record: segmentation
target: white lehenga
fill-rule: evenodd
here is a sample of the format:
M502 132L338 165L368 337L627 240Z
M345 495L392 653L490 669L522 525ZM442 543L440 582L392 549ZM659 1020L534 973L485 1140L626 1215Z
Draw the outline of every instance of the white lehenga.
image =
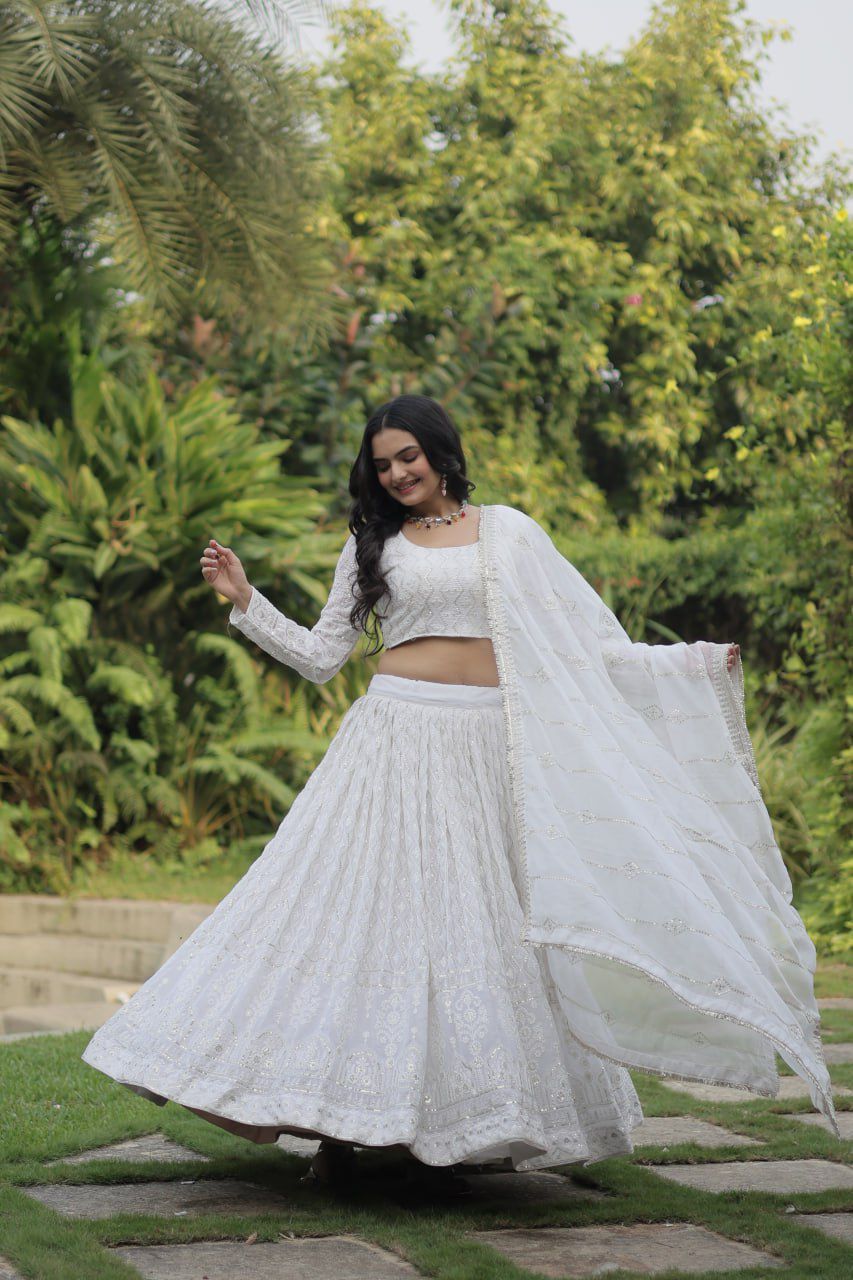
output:
M399 534L384 544L394 600L382 632L389 646L423 634L490 636L501 687L454 686L378 675L347 712L324 758L254 867L170 961L96 1034L83 1056L91 1065L159 1100L166 1098L250 1126L304 1129L372 1146L404 1144L425 1163L446 1164L505 1157L524 1170L627 1153L643 1113L627 1069L745 1087L760 1096L776 1096L778 1052L808 1083L812 1100L839 1136L814 995L815 949L792 902L791 885L758 784L743 708L741 666L726 674L726 644L633 644L612 612L534 521L513 507L483 506L472 548L417 549ZM342 666L359 639L349 622L356 539L344 546L328 602L311 631L289 620L258 592L229 618L260 646L313 681L326 681Z
M322 1133L370 1146L404 1144L424 1163L439 1165L505 1158L517 1169L531 1169L631 1152L630 1131L644 1118L629 1073L580 1046L567 1026L541 951L520 944L521 907L513 870L511 805L499 690L374 676L368 692L350 706L324 757L258 861L181 948L93 1038L83 1055L88 1064L158 1100L167 1099L245 1124Z

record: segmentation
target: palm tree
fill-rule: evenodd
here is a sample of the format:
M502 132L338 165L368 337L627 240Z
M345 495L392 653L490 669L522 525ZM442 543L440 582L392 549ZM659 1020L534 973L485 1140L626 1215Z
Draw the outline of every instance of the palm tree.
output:
M290 11L325 10L321 0L246 0L241 4L183 0L12 0L0 4L0 297L10 289L4 266L19 254L24 229L56 227L108 250L129 283L146 301L174 315L191 307L227 314L254 312L273 322L316 323L327 296L328 267L304 226L322 180L323 166L307 79L238 15L287 20Z

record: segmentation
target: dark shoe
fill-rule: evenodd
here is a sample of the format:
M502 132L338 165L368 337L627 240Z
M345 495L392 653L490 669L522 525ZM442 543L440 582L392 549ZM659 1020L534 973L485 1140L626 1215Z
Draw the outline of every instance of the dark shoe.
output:
M341 1188L349 1184L355 1171L356 1157L352 1145L322 1141L311 1162L308 1173L299 1181L304 1184L335 1188Z

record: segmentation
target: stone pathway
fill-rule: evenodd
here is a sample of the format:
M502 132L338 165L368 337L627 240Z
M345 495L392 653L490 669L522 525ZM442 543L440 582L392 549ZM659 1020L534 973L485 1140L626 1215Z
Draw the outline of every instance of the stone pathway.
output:
M207 1157L182 1146L160 1134L154 1134L125 1141L47 1162L48 1165L65 1164L71 1165L84 1164L97 1160L125 1160L137 1163L156 1161L160 1163L174 1163L186 1160L207 1161Z
M823 1045L824 1057L827 1064L843 1064L853 1061L853 1043L829 1043Z
M482 1200L494 1202L502 1207L512 1205L556 1205L567 1204L574 1200L606 1200L607 1193L578 1185L566 1177L558 1174L531 1171L526 1173L498 1173L479 1176L470 1175L466 1178L473 1194L465 1202L473 1205Z
M853 1168L833 1161L814 1159L796 1160L750 1160L699 1165L693 1164L646 1165L657 1175L698 1190L713 1192L736 1191L757 1191L781 1194L814 1193L834 1189L853 1189Z
M254 1214L284 1211L288 1202L281 1196L265 1188L234 1180L189 1181L96 1185L57 1184L22 1188L26 1194L66 1217L99 1221L119 1214L140 1214L173 1217L195 1216L208 1213Z
M592 1227L483 1230L467 1233L526 1270L563 1280L592 1277L624 1267L649 1277L674 1268L684 1275L744 1268L777 1269L784 1264L771 1254L690 1223L620 1224ZM196 1242L191 1244L114 1247L111 1251L135 1268L143 1280L307 1280L391 1280L420 1273L395 1254L350 1236L299 1238L283 1236L277 1242ZM22 1188L27 1194L68 1219L104 1220L124 1212L169 1218L216 1214L282 1213L288 1203L286 1195L239 1180L188 1179L176 1181L102 1185L57 1184ZM853 1168L829 1160L747 1160L702 1164L646 1165L653 1174L702 1192L763 1191L787 1195L853 1188ZM472 1172L466 1175L473 1194L463 1205L475 1208L479 1201L499 1209L522 1205L566 1205L578 1200L606 1201L608 1193L577 1184L568 1176L547 1172ZM693 1142L700 1147L764 1146L761 1142L689 1116L649 1117L634 1131L635 1147ZM173 1161L206 1158L156 1133L50 1162L77 1166L91 1160ZM791 1220L845 1243L853 1243L853 1213L793 1213L794 1206L785 1206ZM278 1145L288 1152L309 1159L318 1142L284 1135ZM0 1280L22 1279L0 1258ZM808 1123L820 1123L825 1117L814 1114L790 1117ZM839 1113L847 1124L853 1113Z
M631 1226L608 1226L565 1229L555 1228L472 1232L471 1237L494 1248L520 1267L553 1278L598 1276L623 1267L648 1276L676 1267L684 1275L749 1267L780 1268L784 1262L764 1252L691 1224L639 1224Z
M853 1245L853 1212L840 1212L836 1213L823 1213L805 1214L801 1213L790 1215L790 1220L800 1225L819 1229L826 1234L847 1244Z
M827 1117L822 1114L812 1113L793 1113L785 1118L800 1123L820 1127L831 1134L833 1133ZM853 1111L836 1111L836 1118L843 1139L848 1141L853 1140Z
M776 1098L765 1098L745 1089L726 1086L711 1085L694 1082L683 1082L666 1079L665 1083L666 1087L678 1092L685 1093L699 1100L713 1102L733 1102L752 1101L775 1102L810 1098L809 1088L804 1080L799 1076L782 1076L779 1080L779 1090ZM853 1090L841 1086L833 1085L833 1098L853 1097Z
M732 1132L714 1124L696 1118L675 1116L677 1117L647 1117L631 1134L635 1148L650 1145L666 1147L685 1142L692 1142L703 1147L721 1147L761 1146L766 1145L760 1140Z
M278 1240L200 1241L186 1244L113 1246L109 1252L134 1268L141 1280L360 1280L401 1280L422 1274L396 1253L349 1235L296 1237L287 1230L290 1201L287 1185L275 1190L236 1179L199 1178L112 1184L53 1184L20 1188L40 1204L71 1220L103 1221L120 1214L140 1214L164 1220L205 1215L275 1214L282 1225ZM689 1222L621 1222L589 1227L511 1228L513 1208L560 1206L612 1200L612 1194L551 1170L518 1174L497 1161L490 1165L459 1167L473 1194L458 1204L460 1212L497 1209L501 1229L469 1230L466 1238L489 1248L523 1270L559 1280L585 1280L624 1268L643 1276L729 1272L747 1268L771 1271L786 1266L780 1256ZM643 1164L643 1168L656 1177L701 1193L762 1192L791 1198L829 1191L853 1191L853 1168L838 1159L761 1159L764 1141L688 1115L648 1117L631 1133L635 1148L667 1149L687 1142L700 1150L757 1148L738 1159ZM93 1161L174 1162L209 1159L156 1132L48 1162L52 1165L81 1166ZM804 1213L808 1201L778 1205L789 1221L843 1244L853 1244L853 1211ZM715 1102L767 1101L746 1090L668 1080L663 1082L677 1107L679 1095ZM277 1148L308 1163L319 1142L285 1134ZM782 1076L777 1101L809 1099L808 1088L800 1076ZM783 1115L797 1124L832 1130L822 1114L802 1111ZM853 1056L853 1043L825 1045L828 1062L849 1062ZM843 1137L853 1139L853 1110L836 1112ZM0 1280L23 1280L7 1261L0 1257ZM853 1090L834 1086L835 1098L853 1097Z
M279 1243L234 1244L229 1242L203 1243L173 1246L140 1246L116 1248L112 1252L136 1268L144 1280L252 1280L359 1280L399 1280L420 1275L410 1264L386 1251L351 1237L328 1236L316 1239L295 1239Z

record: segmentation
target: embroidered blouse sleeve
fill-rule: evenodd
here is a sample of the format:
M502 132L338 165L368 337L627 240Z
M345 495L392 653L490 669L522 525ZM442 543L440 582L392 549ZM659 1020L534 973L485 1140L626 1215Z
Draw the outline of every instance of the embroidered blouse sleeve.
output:
M354 602L353 590L356 572L356 538L351 533L338 560L329 596L313 629L304 627L280 612L257 588L254 588L245 613L234 604L228 620L275 659L289 666L314 683L325 683L339 671L353 651L362 631L350 625L349 614Z

